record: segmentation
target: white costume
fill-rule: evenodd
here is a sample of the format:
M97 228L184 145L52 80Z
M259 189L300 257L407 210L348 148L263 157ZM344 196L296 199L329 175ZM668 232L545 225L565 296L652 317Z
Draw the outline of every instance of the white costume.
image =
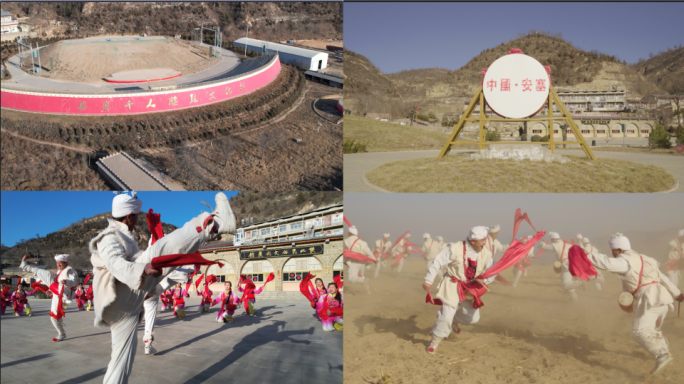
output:
M424 243L421 248L425 255L426 267L427 271L429 271L431 265L437 256L441 252L441 248L439 242L432 239L429 234L425 233L423 237L424 237Z
M375 241L375 247L374 251L378 251L379 259L375 266L374 277L376 279L379 275L380 269L386 267L386 261L383 256L385 253L390 254L391 246L390 238L390 234L384 234L383 239Z
M178 283L186 284L188 280L188 276L187 271L183 271L179 269L171 271L148 296L150 296L144 300L143 304L145 316L145 329L143 339L145 347L145 354L153 354L157 352L152 345L154 338L154 329L160 298L160 294L170 287Z
M64 302L68 304L74 298L74 290L78 283L78 277L75 271L68 265L62 270L55 274L43 269L37 268L27 264L23 259L20 267L23 271L33 273L39 279L43 285L49 286L56 281L60 286L64 284L63 297ZM62 341L67 337L64 328L64 317L57 320L51 316L50 318L53 325L58 332L58 336L52 341ZM54 314L58 313L59 299L59 295L53 293L50 312ZM55 256L55 261L60 261L67 262L68 255L63 254Z
M668 256L668 261L670 262L684 258L684 242L680 240L684 238L684 230L680 230L677 238L673 240L669 243L670 249ZM681 278L681 270L674 269L667 272L669 278L675 286L679 287L679 282Z
M410 242L411 233L407 233L392 250L391 256L395 261L397 256L401 255L402 256L399 260L398 264L396 268L397 276L401 271L406 259L409 255L409 251L413 246L404 247L405 242Z
M556 232L550 232L549 235L551 236L552 242L548 244L542 244L542 249L552 251L554 250L557 260L561 262L561 280L563 288L573 300L577 298L577 294L575 289L584 285L584 281L580 279L573 277L569 270L569 262L568 258L570 249L573 245L564 242Z
M492 266L492 260L490 251L485 245L480 252L475 251L469 241L460 241L450 245L435 258L423 282L431 285L443 267L447 271L442 277L435 297L441 300L443 304L438 312L436 321L432 329L432 341L431 348L436 346L442 339L448 337L452 330L452 325L454 321L465 324L476 324L480 319L479 309L473 309L473 299L461 299L458 294L458 283L452 281L452 276L463 282L467 282L465 264L466 259L477 262L475 276L479 276ZM468 240L480 240L487 237L487 227L473 227ZM485 280L485 284L489 284L494 278L494 276Z
M509 245L504 245L499 241L497 235L497 239L492 238L491 233L499 233L500 229L499 224L494 226L489 229L489 234L487 238L487 242L486 247L488 247L491 253L493 260L496 259L497 253L500 252L503 254L507 249Z
M444 241L442 236L438 236L437 239L440 248L440 252L445 249L447 245Z
M117 383L126 383L131 372L137 346L137 328L145 297L156 292L161 281L176 268L164 268L160 277L154 277L144 274L145 267L153 258L164 255L193 253L209 240L214 238L215 224L220 225L218 233L228 233L235 230L235 220L224 193L218 193L216 197L217 207L213 214L203 213L189 221L182 227L165 236L144 251L140 251L132 233L123 222L110 220L108 227L91 240L90 248L94 274L93 284L95 307L95 318L94 323L96 327L110 327L112 335L112 355L104 379L104 384ZM114 217L122 217L140 212L143 203L126 195L120 195L114 198L112 212Z
M663 322L669 309L674 310L673 299L681 295L681 291L663 274L658 270L658 262L652 258L638 253L632 250L628 239L621 234L614 234L610 241L611 249L620 249L624 252L616 257L611 257L597 253L589 253L588 257L595 267L617 274L622 281L623 291L632 293L634 297L634 315L632 334L634 339L658 361L656 367L667 364L672 359L667 341L662 334L661 330Z
M349 250L359 253L376 261L376 259L366 242L362 240L358 237L358 230L353 226L349 228L349 236L344 241L344 247ZM366 280L364 273L365 262L348 259L346 262L349 268L348 273L348 281L355 284L358 283L364 284Z
M581 241L581 246L586 253L599 253L597 248L590 244L590 240L584 236ZM596 278L592 277L589 278L594 279L595 285L598 290L602 290L602 284L604 283L604 279L603 275L601 271L597 271L598 275Z
M513 287L516 287L519 280L522 275L523 277L523 273L517 266L513 266L513 276L514 278L512 284ZM528 258L533 258L534 256L534 247L532 247L528 253L523 260L523 261ZM528 237L524 237L521 241L523 244L530 240L533 236L526 236ZM526 273L525 271L525 275L526 277Z

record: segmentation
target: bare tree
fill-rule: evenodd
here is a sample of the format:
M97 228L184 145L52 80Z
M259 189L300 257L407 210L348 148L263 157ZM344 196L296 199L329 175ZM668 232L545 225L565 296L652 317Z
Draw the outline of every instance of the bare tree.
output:
M682 115L681 110L681 100L684 96L684 79L680 78L676 78L664 87L670 95L675 96L674 100L677 110L677 120L678 126L682 126L680 116Z

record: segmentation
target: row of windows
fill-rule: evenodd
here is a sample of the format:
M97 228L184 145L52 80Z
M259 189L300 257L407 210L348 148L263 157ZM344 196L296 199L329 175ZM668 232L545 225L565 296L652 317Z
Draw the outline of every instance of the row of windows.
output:
M343 213L335 214L308 220L291 223L289 225L289 231L302 231L306 228L328 226L343 222ZM263 228L259 230L245 231L238 231L236 235L237 239L240 240L244 237L246 239L255 238L259 236L270 236L272 233L275 237L279 233L283 233L288 232L288 224L281 224L271 227Z

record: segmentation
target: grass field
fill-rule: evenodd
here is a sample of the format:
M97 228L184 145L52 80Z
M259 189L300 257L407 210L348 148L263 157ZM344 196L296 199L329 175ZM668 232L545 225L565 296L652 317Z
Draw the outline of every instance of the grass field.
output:
M447 134L391 123L384 122L351 115L344 115L344 141L354 141L366 144L366 152L381 152L441 149L448 138ZM465 149L464 146L459 146L459 149Z
M676 178L661 167L611 159L600 159L593 161L577 156L567 156L571 161L565 164L540 162L535 162L527 160L518 162L499 160L472 161L469 154L447 156L443 159L433 157L399 161L384 164L368 172L366 176L371 183L393 192L416 193L443 193L447 192L470 193L619 193L624 192L635 193L658 192L671 189L676 183Z
M609 147L591 147L592 151L615 152L637 153L654 154L672 155L679 156L684 156L684 154L679 154L674 146L669 149L664 149L660 148L649 150L649 148L645 146L632 146L628 147L614 146ZM581 148L578 146L572 146L575 150ZM564 148L556 148L556 150L562 151Z

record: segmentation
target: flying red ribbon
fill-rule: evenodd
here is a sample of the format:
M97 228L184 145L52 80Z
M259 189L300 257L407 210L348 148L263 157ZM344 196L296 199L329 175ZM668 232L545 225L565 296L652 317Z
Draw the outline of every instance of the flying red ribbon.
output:
M598 274L592 263L588 258L586 252L582 248L577 245L574 245L570 248L568 257L569 265L569 272L574 276L589 282L589 277L593 276L597 278Z
M153 213L153 209L149 209L148 213L146 215L148 226L151 236L151 244L153 244L164 236L164 235L160 219L160 214Z
M530 220L527 214L528 213L521 214L521 210L522 209L518 208L515 213L514 222L513 239L514 241L519 227L522 221L524 220L528 222L535 232L537 232Z

